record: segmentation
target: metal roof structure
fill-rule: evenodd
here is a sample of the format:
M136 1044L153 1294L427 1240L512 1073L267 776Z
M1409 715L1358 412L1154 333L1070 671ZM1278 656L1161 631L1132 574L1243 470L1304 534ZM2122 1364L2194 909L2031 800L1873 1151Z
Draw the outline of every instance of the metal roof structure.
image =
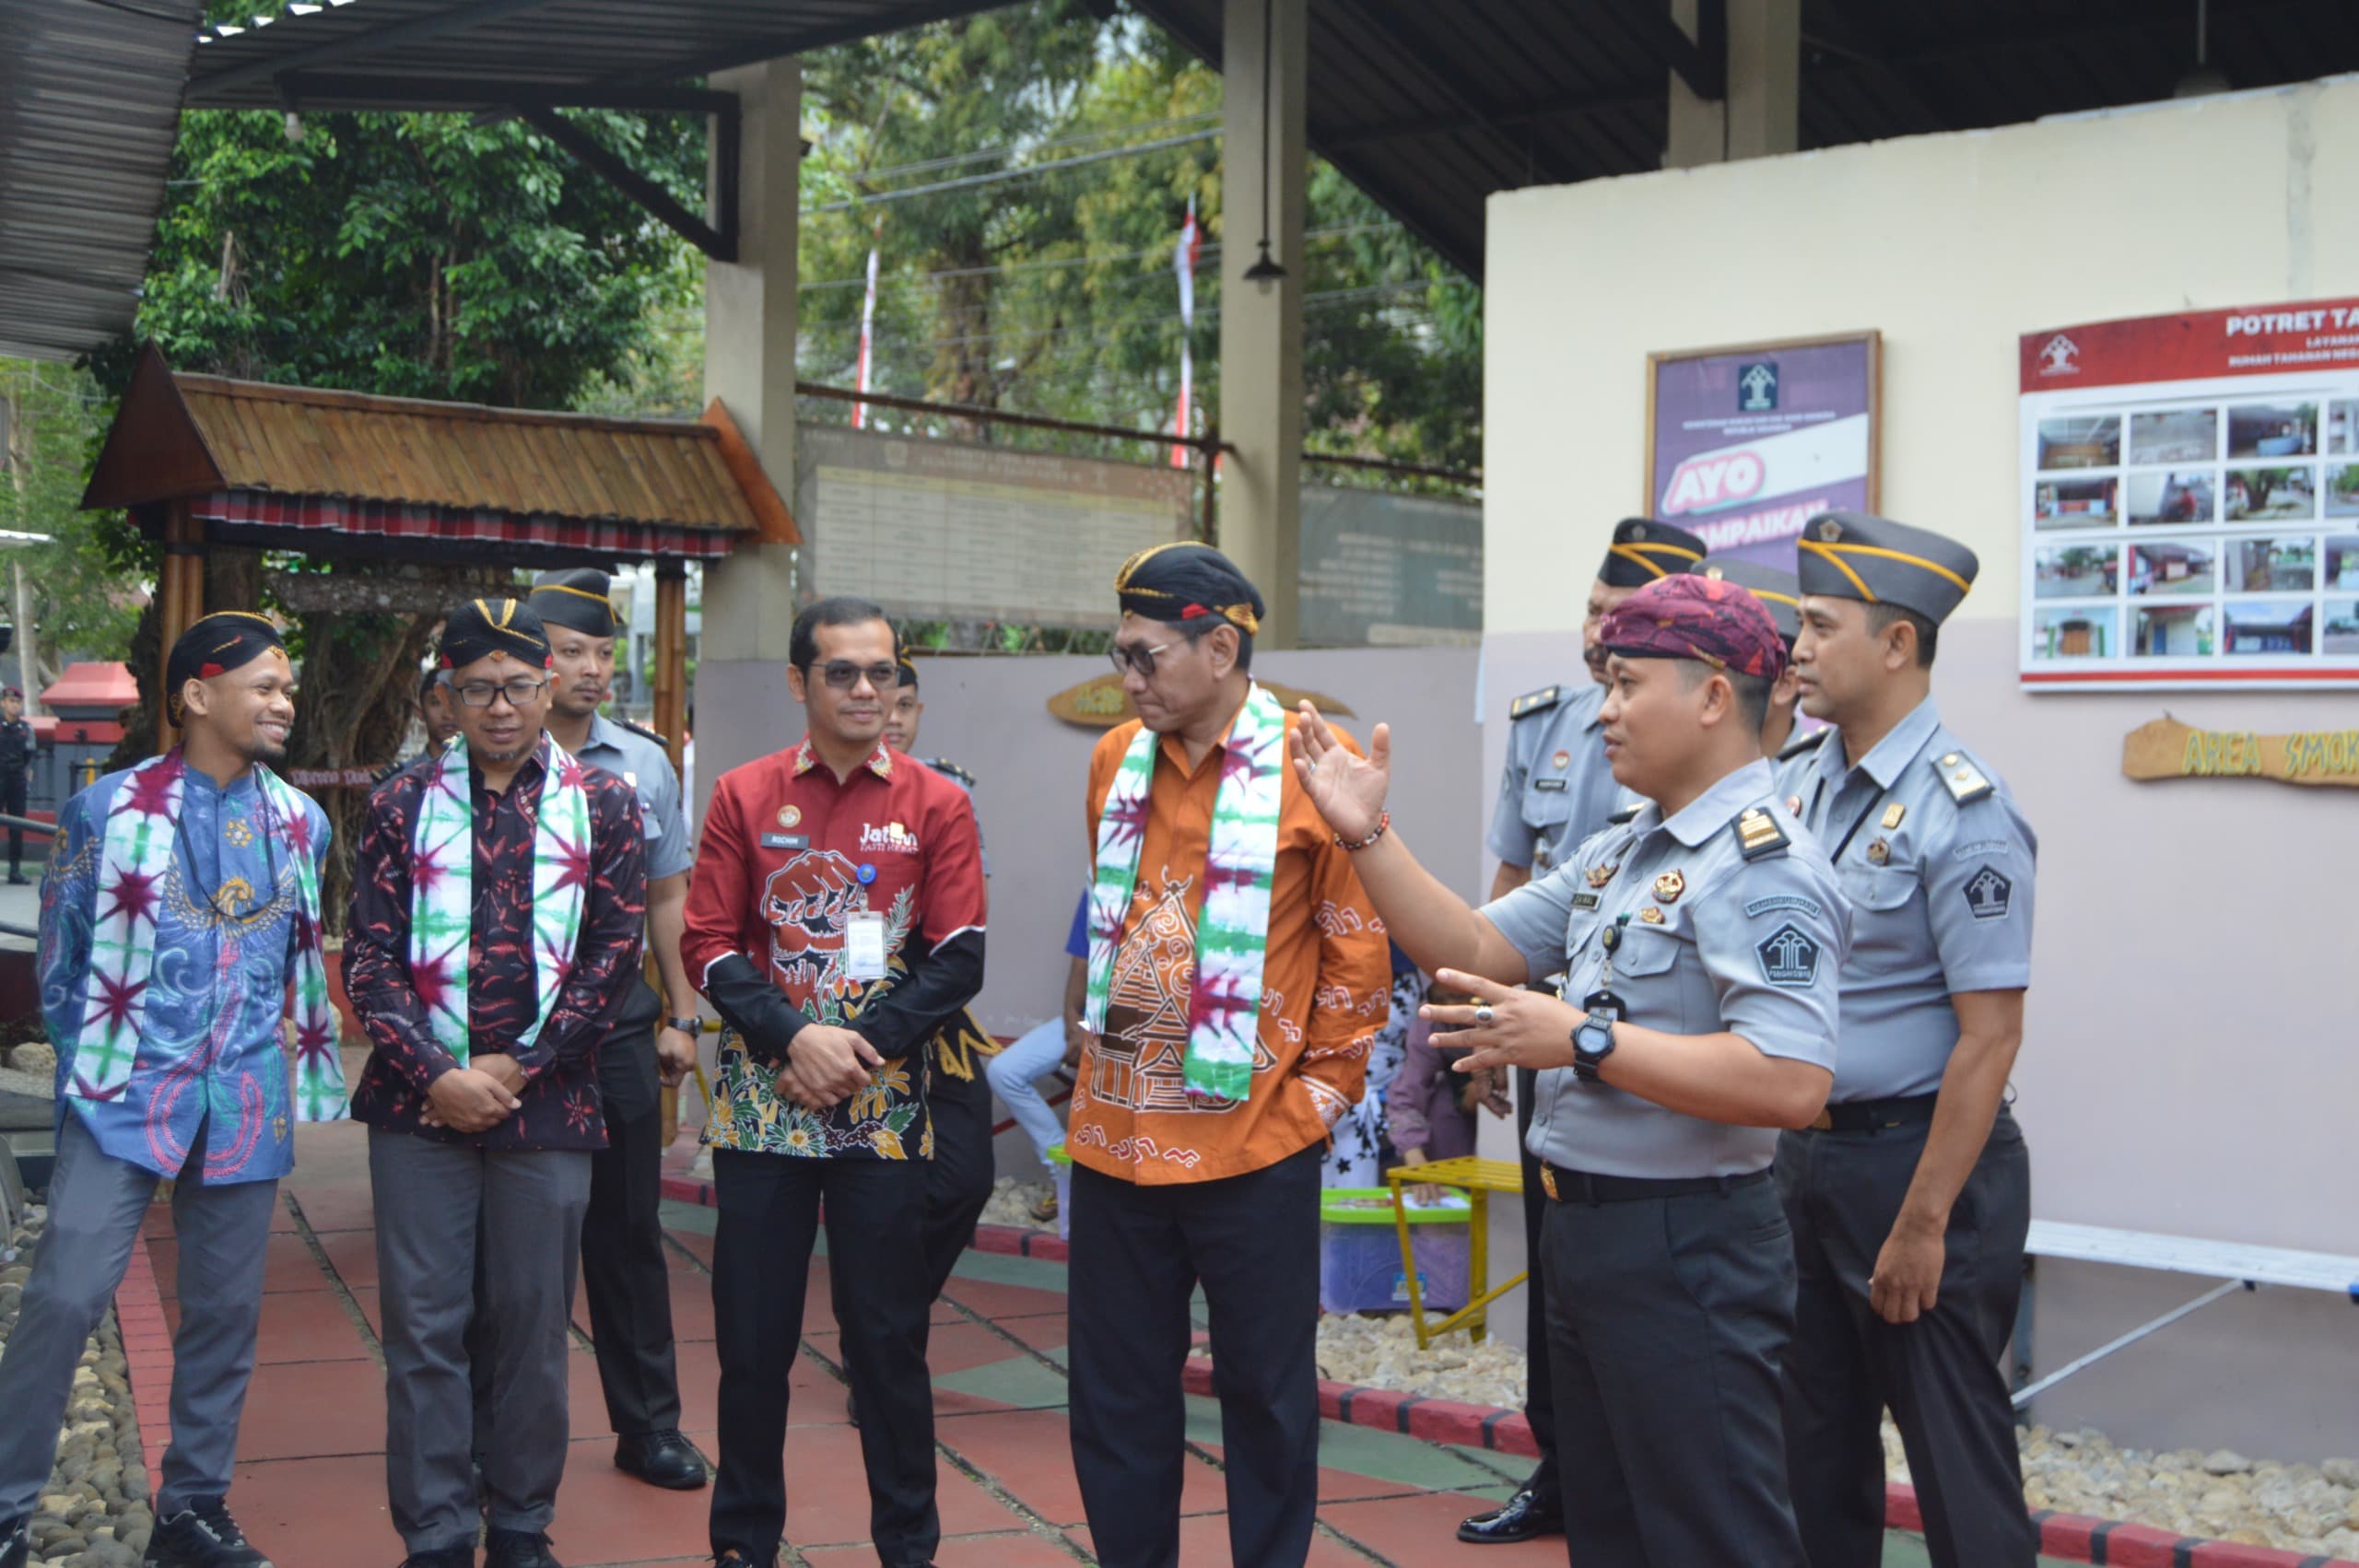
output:
M181 99L203 3L195 0L0 0L0 355L67 359L127 330L132 325L173 148Z
M1658 0L1309 0L1309 144L1470 276L1482 275L1485 199L1501 190L1650 170L1661 167L1672 74L1705 99L1719 99L1726 0L1699 0L1700 37L1692 41ZM274 25L204 45L191 82L192 105L422 108L519 103L625 106L714 69L991 8L990 0L351 0L295 7ZM1969 129L2166 98L2197 65L2196 0L1802 0L1801 144L1806 149L1936 131ZM2269 87L2359 68L2359 8L2343 0L2208 0L2208 64L2228 87ZM1223 0L1128 0L1210 63L1220 62Z

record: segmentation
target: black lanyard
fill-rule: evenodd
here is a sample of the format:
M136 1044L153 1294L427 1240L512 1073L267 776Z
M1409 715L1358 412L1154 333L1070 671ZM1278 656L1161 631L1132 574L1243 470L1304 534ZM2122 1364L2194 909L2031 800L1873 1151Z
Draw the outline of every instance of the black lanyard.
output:
M1886 792L1879 790L1871 798L1866 807L1853 822L1829 856L1830 863L1838 862L1848 847L1869 818L1884 802ZM1824 795L1825 780L1822 775L1813 792L1811 813L1814 821L1818 817L1820 804Z

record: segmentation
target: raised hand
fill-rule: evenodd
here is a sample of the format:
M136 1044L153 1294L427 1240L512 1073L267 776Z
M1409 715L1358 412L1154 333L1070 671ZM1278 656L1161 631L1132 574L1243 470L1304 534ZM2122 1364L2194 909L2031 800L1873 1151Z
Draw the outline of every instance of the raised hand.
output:
M1435 1026L1430 1037L1435 1046L1473 1047L1453 1066L1461 1074L1510 1066L1543 1071L1572 1066L1574 1059L1570 1032L1582 1022L1585 1012L1557 999L1445 967L1435 974L1438 984L1473 996L1474 1002L1461 1005L1428 1003L1420 1007L1420 1015Z
M1389 787L1390 748L1389 724L1379 723L1374 730L1367 757L1356 756L1327 727L1313 705L1305 700L1300 706L1300 721L1288 736L1290 756L1297 775L1312 802L1337 837L1355 843L1369 837L1380 821Z

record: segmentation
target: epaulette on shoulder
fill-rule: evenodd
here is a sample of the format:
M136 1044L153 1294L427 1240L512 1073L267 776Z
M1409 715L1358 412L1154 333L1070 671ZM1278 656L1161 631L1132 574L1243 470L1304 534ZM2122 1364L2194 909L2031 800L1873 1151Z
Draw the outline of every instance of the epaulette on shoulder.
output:
M1517 720L1549 710L1560 704L1565 694L1561 685L1551 685L1517 696L1510 705L1509 717L1511 720Z
M1792 738L1775 759L1781 763L1813 751L1822 744L1829 734L1835 732L1832 725Z
M661 733L628 719L615 720L620 727L655 743L668 751L671 743L668 738Z
M1635 802L1611 813L1606 819L1610 825L1625 825L1634 821L1644 806L1644 802Z
M1955 802L1962 805L1982 799L1994 793L1995 786L1965 753L1951 751L1942 755L1932 764L1944 786Z
M1753 806L1741 813L1731 828L1739 840L1741 857L1749 861L1784 850L1790 843L1790 837L1772 814L1761 806Z
M937 757L923 759L927 766L971 790L976 785L975 776L961 766L945 759Z

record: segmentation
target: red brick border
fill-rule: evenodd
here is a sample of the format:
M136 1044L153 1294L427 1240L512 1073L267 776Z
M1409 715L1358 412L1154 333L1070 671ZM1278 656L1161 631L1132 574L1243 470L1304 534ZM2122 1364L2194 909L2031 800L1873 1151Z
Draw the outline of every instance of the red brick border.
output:
M2359 1568L2358 1562L2183 1536L2141 1525L2036 1511L2043 1555L2112 1568ZM1323 1380L1318 1384L1321 1417L1438 1442L1535 1458L1539 1453L1526 1419L1518 1411ZM1068 1243L1053 1234L1014 1226L977 1225L973 1246L978 1251L1068 1262ZM1906 1484L1887 1483L1886 1523L1896 1529L1922 1529L1922 1518L1914 1490ZM664 1198L707 1206L712 1203L710 1184L668 1175L662 1185ZM1191 1354L1183 1368L1183 1386L1190 1394L1214 1394L1212 1365L1207 1357Z
M115 1307L127 1364L128 1378L141 1442L141 1463L147 1470L152 1492L170 1435L170 1396L174 1366L171 1340L143 1224L115 1297Z

